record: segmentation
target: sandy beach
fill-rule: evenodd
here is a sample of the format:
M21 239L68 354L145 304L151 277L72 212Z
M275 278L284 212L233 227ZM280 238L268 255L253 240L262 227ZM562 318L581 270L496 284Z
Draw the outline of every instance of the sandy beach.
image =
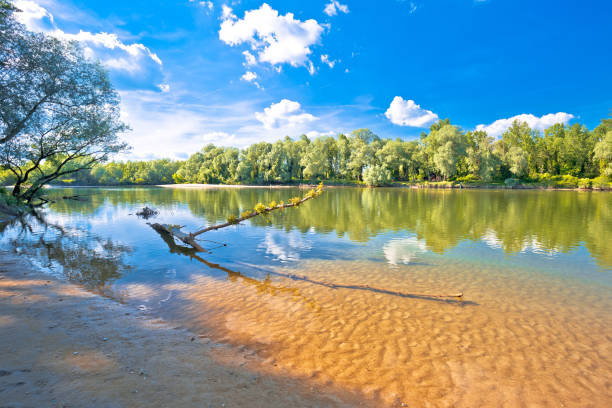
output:
M337 390L305 385L289 377L269 374L253 369L258 363L253 355L243 348L216 343L207 338L161 320L152 320L138 310L89 292L78 286L52 277L29 266L26 260L12 254L0 253L0 344L0 398L2 406L13 407L286 407L324 407L369 406L361 397Z

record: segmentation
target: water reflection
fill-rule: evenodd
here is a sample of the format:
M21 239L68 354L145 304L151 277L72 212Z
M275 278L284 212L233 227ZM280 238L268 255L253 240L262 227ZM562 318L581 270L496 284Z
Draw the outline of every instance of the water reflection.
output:
M253 285L257 290L257 294L268 294L274 296L280 294L288 294L294 297L303 299L313 307L316 307L313 301L304 297L297 288L289 287L284 287L272 284L269 271L266 278L262 280L258 280L242 274L238 271L231 270L218 264L207 261L193 248L185 247L181 245L177 245L172 236L157 229L154 229L168 246L170 253L184 255L205 265L209 268L225 272L229 281L234 282L241 282L248 285Z
M2 238L3 249L13 251L27 258L38 266L55 274L63 276L74 282L79 283L96 292L120 300L125 299L125 294L112 288L112 283L120 278L132 268L124 262L124 257L132 251L131 247L115 242L109 238L103 238L75 228L68 228L48 221L40 214L33 214L25 217L16 219L2 226L0 232L6 232Z
M387 261L390 265L407 264L414 263L417 256L428 251L425 242L419 240L415 237L409 237L411 238L395 239L391 240L383 246L383 252Z
M307 241L302 234L298 234L291 232L284 233L281 231L266 231L265 238L257 248L264 251L266 255L281 262L294 261L299 261L301 253L312 249L312 244Z
M602 267L612 268L612 246L610 236L612 229L612 196L605 192L543 191L478 191L338 188L329 190L321 197L307 204L300 211L285 211L279 214L272 214L268 219L256 218L250 221L254 226L263 227L271 225L277 230L325 233L333 233L339 237L348 237L352 242L364 243L384 232L410 231L431 251L442 254L464 241L482 241L509 254L519 253L531 248L545 253L556 252L567 253L583 244ZM89 189L80 195L88 194L88 202L60 200L50 205L53 211L64 214L96 214L105 204L117 209L148 204L168 214L185 207L194 216L210 224L225 220L227 216L253 207L254 203L285 199L299 192L289 189L236 189L226 188L199 190L188 189ZM281 235L271 234L262 248L271 256L281 260L294 259L311 244L286 241L280 245ZM61 191L63 195L74 194L74 191Z

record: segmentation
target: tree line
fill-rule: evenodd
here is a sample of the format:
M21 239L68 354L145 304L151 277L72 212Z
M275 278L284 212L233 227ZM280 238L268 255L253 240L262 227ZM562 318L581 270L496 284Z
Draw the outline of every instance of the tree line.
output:
M607 118L592 130L577 123L570 125L556 124L541 132L531 129L527 123L517 121L496 140L483 131L464 131L446 119L433 124L418 140L384 139L367 129L356 129L350 134L310 139L305 134L294 140L288 137L273 143L263 142L254 144L244 149L208 145L184 161L162 160L117 162L96 165L91 169L76 172L58 182L79 185L114 185L192 183L221 184L239 183L246 184L281 184L319 181L356 182L377 186L400 182L438 181L481 182L544 181L548 179L573 182L587 188L595 178L595 183L606 184L612 175L612 119ZM5 184L11 176L5 173Z

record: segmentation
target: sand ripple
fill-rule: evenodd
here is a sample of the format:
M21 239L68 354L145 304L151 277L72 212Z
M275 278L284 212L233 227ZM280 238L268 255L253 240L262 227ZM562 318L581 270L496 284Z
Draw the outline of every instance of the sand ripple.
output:
M188 283L165 286L177 294L177 300L163 312L209 335L231 343L246 345L257 353L264 367L319 384L331 384L362 393L384 405L475 407L480 406L576 406L608 406L612 400L612 301L608 288L587 286L584 282L549 276L522 269L505 269L460 262L436 265L404 265L391 269L378 262L315 261L303 263L297 272L312 279L354 285L363 284L400 292L445 293L463 289L468 297L461 303L397 296L366 290L329 287L278 277L259 284L247 279L220 280L200 275Z

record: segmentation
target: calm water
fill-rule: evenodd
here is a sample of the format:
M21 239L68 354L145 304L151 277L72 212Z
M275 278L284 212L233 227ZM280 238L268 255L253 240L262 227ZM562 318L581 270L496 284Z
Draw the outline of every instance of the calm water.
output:
M161 211L153 221L184 225L187 232L220 221L260 202L279 201L302 193L294 189L189 189L127 188L123 189L54 189L56 197L75 194L85 196L86 201L59 200L45 211L43 219L2 227L1 248L20 252L51 273L65 275L87 287L221 341L248 346L257 368L356 391L387 404L481 405L605 406L612 400L612 193L560 191L468 191L389 189L330 189L321 197L302 206L201 236L210 252L196 254L167 242L134 213L146 204ZM446 301L419 295L460 292L465 294L464 302Z

